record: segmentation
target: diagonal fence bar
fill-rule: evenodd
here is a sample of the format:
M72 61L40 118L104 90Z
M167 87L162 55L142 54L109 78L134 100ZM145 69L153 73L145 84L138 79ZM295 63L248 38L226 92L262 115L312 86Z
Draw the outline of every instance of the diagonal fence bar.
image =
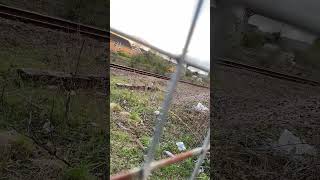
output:
M203 0L199 0L197 5L196 8L194 16L192 20L191 26L189 30L185 45L183 49L182 55L180 56L175 74L174 73L171 82L170 80L169 88L162 106L159 118L157 119L157 123L156 127L147 156L147 157L143 166L143 170L141 176L143 180L147 178L149 176L150 172L150 165L151 163L154 159L155 152L160 140L161 135L165 124L166 123L167 115L169 109L173 94L176 88L183 65L185 56L186 56L189 45L198 19L201 8L203 4Z
M202 147L203 151L199 157L198 158L193 172L190 178L190 180L194 180L198 174L200 166L201 166L203 162L205 157L208 150L207 146L208 147L210 143L210 129L209 127L207 134L207 135L205 139Z

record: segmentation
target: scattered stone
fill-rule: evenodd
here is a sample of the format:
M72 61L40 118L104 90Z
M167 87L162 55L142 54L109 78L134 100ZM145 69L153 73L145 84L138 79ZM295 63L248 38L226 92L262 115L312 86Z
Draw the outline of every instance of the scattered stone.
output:
M54 128L50 121L48 120L44 123L43 128L43 130L47 133L51 133L54 129Z
M4 132L0 132L0 147L5 147L9 145L9 144L17 139L18 135L15 131L2 131Z
M116 83L117 88L118 87L125 88L133 90L148 90L153 91L158 90L158 89L152 86L140 85L125 84L121 83Z
M123 104L127 104L127 102L124 98L123 103Z
M58 175L58 177L62 176L65 168L66 168L66 166L62 161L54 159L32 159L31 161L33 166L38 167L39 167L39 171L37 173L33 173L32 177L26 178L29 179L29 178L36 179L43 179L45 176L45 179L56 179Z
M169 151L164 151L164 154L168 156L169 157L174 157L176 156Z
M160 115L160 111L156 110L158 111L154 111L154 113L156 116Z
M22 79L24 80L28 80L39 81L46 84L51 85L60 85L62 81L63 86L68 89L73 88L86 88L84 89L103 86L105 78L105 74L80 74L76 76L74 76L70 73L61 72L48 70L35 69L31 68L19 68L21 69L17 69L17 72Z
M107 94L102 92L96 92L96 95L103 96L107 96Z
M49 141L46 143L47 150L48 148L50 151L51 152L55 152L56 150L56 149L53 143Z
M121 106L115 103L110 103L110 110L113 112L120 112L122 110Z
M90 125L94 127L98 127L97 123L93 122L91 122Z
M54 85L50 85L49 84L48 89L54 90L58 89L58 87Z
M130 118L131 114L129 112L123 111L119 113L121 117L125 118L127 118L125 119Z
M76 92L72 90L70 93L70 95L75 96L76 94Z
M131 130L129 129L124 126L123 125L121 122L117 122L117 124L121 129L126 130Z

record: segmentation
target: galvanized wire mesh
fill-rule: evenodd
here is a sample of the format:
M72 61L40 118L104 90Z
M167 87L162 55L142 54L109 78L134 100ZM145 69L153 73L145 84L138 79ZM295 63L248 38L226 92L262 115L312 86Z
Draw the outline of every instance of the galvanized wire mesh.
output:
M192 175L190 171L191 179L195 179L198 174L199 168L202 163L209 148L210 140L210 128L201 148L197 148L187 152L179 154L174 157L154 162L154 158L156 149L159 144L160 138L162 134L164 126L166 122L168 113L172 98L177 86L182 70L184 64L195 67L204 71L209 72L209 67L207 67L197 63L197 62L186 59L186 56L191 39L202 8L204 0L199 0L196 6L195 12L193 17L186 41L181 55L175 55L171 53L165 51L161 49L141 41L127 34L115 29L111 28L111 31L124 37L132 40L150 48L173 59L177 59L176 71L172 75L171 79L169 82L165 98L162 104L160 114L157 119L153 137L148 149L148 153L144 163L141 168L137 168L125 173L121 174L121 173L111 177L111 179L133 179L131 178L147 179L150 175L152 170L157 168L166 166L196 155L200 155L195 165Z

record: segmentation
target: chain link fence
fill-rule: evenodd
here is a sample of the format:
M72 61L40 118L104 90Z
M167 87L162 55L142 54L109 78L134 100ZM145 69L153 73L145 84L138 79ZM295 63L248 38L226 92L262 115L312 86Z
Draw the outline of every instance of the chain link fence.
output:
M130 179L147 179L150 175L153 170L173 164L184 160L193 156L199 156L194 167L193 172L190 172L190 179L195 179L199 173L199 169L207 153L210 148L210 129L207 130L207 134L203 142L201 147L179 154L167 159L163 159L158 161L154 161L155 157L156 149L159 144L160 138L163 132L164 125L166 124L168 113L172 98L181 74L182 73L183 65L187 64L195 67L207 72L209 72L209 67L206 67L193 61L188 60L186 57L188 49L200 12L204 2L204 0L199 0L197 4L196 8L189 31L183 50L182 55L174 55L154 46L150 45L120 31L115 29L111 28L111 31L115 33L139 43L148 47L177 61L176 69L172 76L167 88L165 98L162 104L159 117L157 118L154 133L150 144L148 148L147 156L144 163L141 167L137 168L121 173L111 176L111 180Z

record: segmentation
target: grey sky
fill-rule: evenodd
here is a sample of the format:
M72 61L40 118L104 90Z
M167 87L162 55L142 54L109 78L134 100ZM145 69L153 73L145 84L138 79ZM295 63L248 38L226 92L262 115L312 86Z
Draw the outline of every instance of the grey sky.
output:
M110 22L112 27L121 31L127 34L133 35L150 43L162 49L175 54L181 54L191 22L197 1L198 0L111 0L110 5ZM200 15L190 46L188 53L189 56L197 59L201 64L210 65L210 0L205 0L204 6Z
M261 31L268 32L278 32L281 30L283 36L288 38L305 42L310 43L312 43L315 38L315 36L314 35L296 28L287 24L282 23L259 15L254 15L249 19L249 23L254 25L258 26Z

